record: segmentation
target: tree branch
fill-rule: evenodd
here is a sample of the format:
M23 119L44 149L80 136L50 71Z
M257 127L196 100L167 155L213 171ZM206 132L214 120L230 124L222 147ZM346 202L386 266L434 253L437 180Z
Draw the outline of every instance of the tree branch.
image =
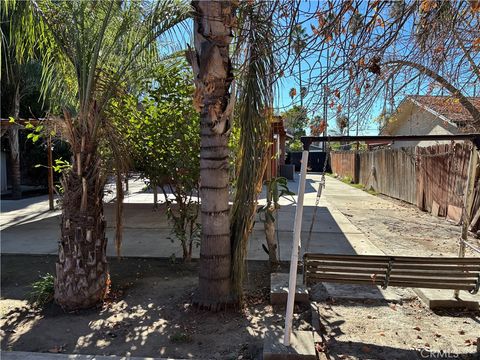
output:
M460 103L471 115L473 119L473 123L472 124L476 129L480 129L480 110L474 106L470 100L464 95L459 90L443 77L437 73L421 64L416 63L411 61L403 60L394 60L390 61L386 61L383 65L394 65L407 66L415 69L431 78L446 88L454 97L458 99Z

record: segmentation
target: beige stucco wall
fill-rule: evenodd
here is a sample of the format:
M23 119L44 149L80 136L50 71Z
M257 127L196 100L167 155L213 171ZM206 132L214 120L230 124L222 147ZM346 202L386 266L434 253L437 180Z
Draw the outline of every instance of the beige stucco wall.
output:
M450 123L440 119L431 113L416 106L414 106L409 109L409 114L405 114L405 120L399 123L394 134L391 135L432 135L455 134L459 133L458 128ZM413 146L427 146L444 143L448 143L451 141L423 141L417 142L403 141L399 141L392 144L392 148L408 147Z

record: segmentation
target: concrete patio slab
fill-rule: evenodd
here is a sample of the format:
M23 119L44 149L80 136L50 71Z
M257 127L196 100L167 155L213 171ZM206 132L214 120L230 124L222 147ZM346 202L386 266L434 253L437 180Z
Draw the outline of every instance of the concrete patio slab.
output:
M289 273L271 273L271 279L270 302L273 305L284 305L287 303L289 283ZM309 303L309 293L307 288L303 284L302 275L297 275L297 279L295 293L295 302L304 303Z
M293 331L291 337L290 346L284 346L283 341L284 331L274 330L267 330L264 341L263 358L265 360L316 360L317 358L315 348L314 337L312 331Z
M396 302L402 299L392 288L382 289L381 287L375 286L355 285L345 284L323 283L329 296L334 299L363 300L384 300L388 302Z
M460 291L458 299L454 297L454 290L425 289L415 289L413 290L424 303L432 310L448 308L455 309L466 309L475 311L479 311L480 293L473 295L465 291Z

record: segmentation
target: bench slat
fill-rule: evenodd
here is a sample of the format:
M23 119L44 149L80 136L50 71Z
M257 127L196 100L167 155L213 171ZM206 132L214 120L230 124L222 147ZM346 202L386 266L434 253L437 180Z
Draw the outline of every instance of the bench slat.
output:
M463 290L468 291L472 289L472 285L448 284L440 284L422 283L418 282L412 283L396 281L389 282L389 286L403 287L416 288L427 288L440 289ZM338 278L333 282L337 283L365 285L377 286L381 286L384 284L376 278L375 282L370 279L358 279L342 278ZM319 276L313 276L307 280L307 285L318 282L332 282L332 279L326 278ZM314 281L309 281L313 279Z
M478 273L474 272L454 271L443 272L435 271L429 272L422 270L411 269L409 270L396 270L395 265L391 271L391 275L408 275L426 277L438 277L461 278L472 278L476 279L478 277ZM367 274L371 275L376 273L377 275L386 273L386 269L379 271L376 269L364 269L332 267L323 267L311 266L307 265L306 269L307 273L354 273Z
M367 255L312 254L307 252L304 257L304 263L305 279L308 284L314 282L330 282L356 284L383 285L389 270L388 286L461 290L473 290L479 281L480 265L480 258L426 257L414 257Z
M430 278L426 278L410 276L397 276L393 274L390 276L389 283L396 282L410 282L412 283L417 282L422 283L426 282L433 283L457 284L468 285L474 285L476 281L475 279L452 279ZM385 274L378 274L374 277L367 274L360 274L328 273L317 273L313 274L308 275L313 278L320 277L333 280L345 278L353 279L357 279L361 280L364 279L373 281L374 279L381 280L382 284L386 276Z
M306 253L303 258L310 260L334 260L347 262L350 261L358 261L365 262L369 261L378 262L387 262L392 259L396 262L430 263L453 264L471 264L480 265L480 258L469 258L447 257L416 257L376 255L334 255Z
M395 261L393 267L397 269L411 269L428 270L451 271L456 271L460 270L465 271L473 271L480 272L480 265L463 265L453 264L431 265L408 263L396 263ZM305 262L306 266L329 267L341 267L364 268L386 269L388 267L388 263L382 263L342 262L323 261L317 260L308 260L308 258Z

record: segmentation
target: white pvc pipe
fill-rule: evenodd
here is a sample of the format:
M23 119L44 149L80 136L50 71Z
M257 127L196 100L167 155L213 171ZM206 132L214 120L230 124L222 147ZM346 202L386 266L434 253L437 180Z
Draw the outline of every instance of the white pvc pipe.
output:
M289 347L292 328L293 316L293 312L295 297L297 273L298 259L300 244L301 231L303 212L303 207L308 159L309 151L303 151L302 158L299 184L298 191L297 206L295 214L293 241L290 267L288 295L285 320L285 324L284 345Z

